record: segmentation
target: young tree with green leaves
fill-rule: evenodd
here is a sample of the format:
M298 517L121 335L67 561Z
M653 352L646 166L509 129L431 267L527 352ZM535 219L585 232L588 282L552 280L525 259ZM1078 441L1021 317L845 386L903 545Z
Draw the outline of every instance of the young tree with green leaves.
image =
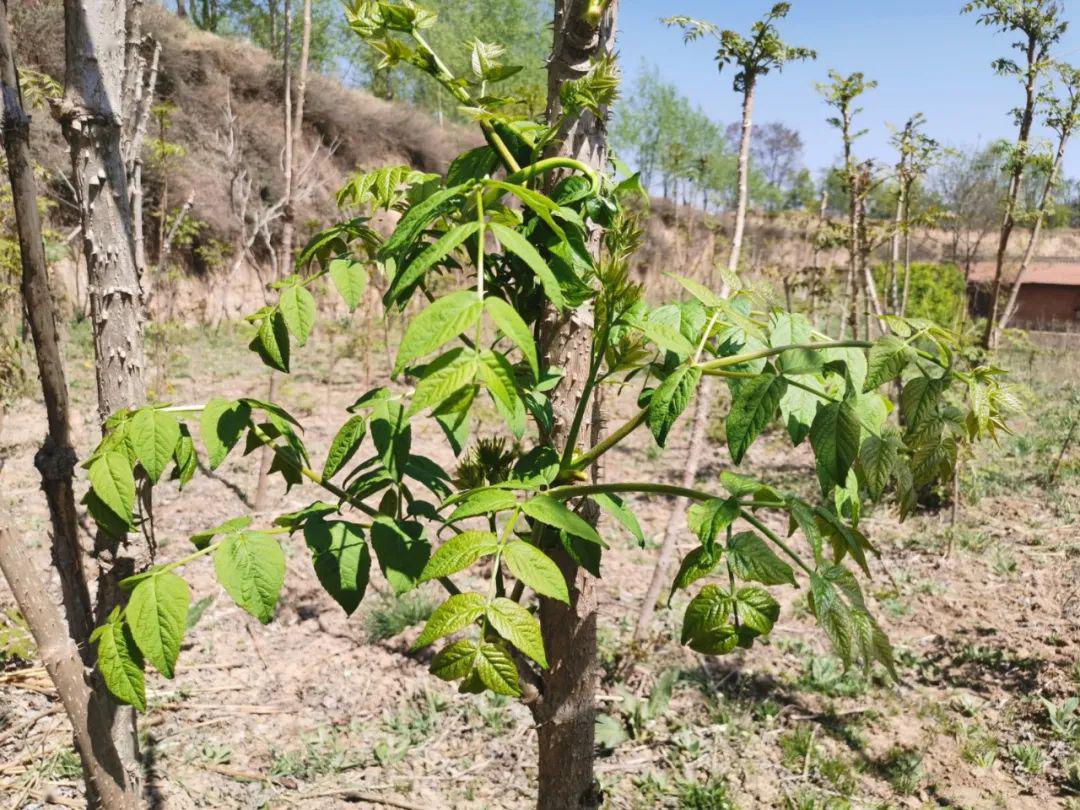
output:
M181 571L208 557L226 593L263 623L272 620L286 574L282 543L302 536L321 584L349 614L360 605L376 567L399 596L431 580L448 593L416 641L417 648L441 642L430 671L467 693L488 691L521 699L532 711L538 737L538 808L597 808L602 800L592 769L596 680L597 578L616 528L643 544L631 499L640 496L688 497L690 527L701 542L682 562L673 590L695 590L685 615L681 640L699 653L720 655L769 635L781 610L770 588L807 583L812 611L843 660L893 668L890 644L869 612L850 562L866 573L873 547L859 528L863 502L895 493L906 516L919 487L950 474L958 443L997 433L1013 400L994 369L954 367L956 338L938 326L892 319L894 335L875 342L828 340L799 315L762 309L744 292L729 298L682 277L691 301L650 307L629 277L628 262L642 235L625 197L641 191L635 177L619 183L607 169L605 114L618 87L612 52L616 3L566 0L556 8L547 115L540 121L513 114L492 94L503 65L483 61L486 78L476 82L453 74L426 38L438 17L413 3L355 0L349 8L349 26L391 61L427 71L460 104L473 107L485 144L462 153L442 176L392 166L355 178L346 193L352 204L404 212L388 238L379 238L362 214L317 234L297 258L297 273L275 284L276 299L252 314L252 349L271 367L288 373L319 319L311 289L328 283L355 309L371 270L385 274L387 310L421 304L398 345L393 384L360 393L318 470L309 459L298 421L276 402L217 398L192 406L151 405L115 414L108 434L88 461L94 493L109 509L97 516L121 536L133 527L135 474L159 481L167 472L185 485L198 470L196 434L213 469L242 441L248 453L266 445L287 488L310 483L320 494L310 505L261 525L242 515L192 536L193 551L123 583L131 598L95 631L99 671L120 700L145 707L147 663L167 678L176 670L190 593ZM796 443L808 440L816 458L820 497L808 500L744 475L724 472L716 488L679 487L656 481L604 480L597 467L635 431L648 430L662 447L705 378L723 378L733 393L725 431L735 465L778 414ZM430 418L460 461L452 474L413 449L413 427ZM600 393L632 382L642 387L632 416L607 428L596 418ZM890 422L880 387L902 376L909 420L903 429ZM479 404L491 402L501 424L477 423ZM788 537L771 527L784 518Z
M1019 200L1024 178L1030 159L1030 140L1042 81L1052 65L1051 51L1067 30L1063 6L1058 0L974 0L965 4L964 13L977 13L979 24L1020 37L1011 45L1023 55L1022 63L1008 58L997 59L992 66L999 75L1016 77L1024 88L1024 105L1012 111L1019 130L1017 138L1009 153L1007 164L1009 179L995 262L995 271L990 293L988 316L982 339L983 349L994 349L998 326L1000 300L1008 248L1015 225Z
M877 86L877 81L867 80L861 71L845 76L834 70L829 70L830 82L817 85L827 104L835 109L838 114L828 119L828 123L840 131L843 145L843 177L848 206L847 238L849 263L845 286L846 321L841 319L839 335L843 337L849 329L853 338L859 335L859 309L860 291L865 295L874 290L874 283L868 268L863 266L866 252L864 243L865 205L871 188L869 167L859 162L853 154L854 141L865 134L867 130L853 130L854 118L861 110L855 103L861 95ZM876 313L881 306L875 306Z
M1057 93L1050 91L1044 94L1043 100L1045 123L1057 136L1057 143L1052 156L1040 156L1036 158L1045 177L1044 184L1034 214L1031 229L1018 272L996 328L999 333L990 341L996 345L1001 331L1007 327L1016 310L1020 290L1030 268L1048 211L1053 204L1053 194L1059 183L1061 169L1069 141L1080 119L1080 71L1068 64L1058 64L1055 68L1057 76Z
M758 79L773 70L781 71L788 62L817 58L812 49L788 45L780 39L776 24L790 12L790 3L776 3L765 18L755 23L748 39L731 30L722 30L713 24L684 16L668 17L663 22L684 29L684 42L691 42L708 35L713 37L720 43L715 57L719 71L731 64L736 70L732 88L743 97L738 160L737 191L734 228L726 275L721 286L720 295L727 296L739 266L749 201L750 152L755 94ZM657 600L667 576L675 545L679 509L674 509L666 528L657 562L636 624L635 637L640 641L648 632ZM699 393L683 482L685 487L692 487L696 481L713 395L711 380L705 380Z
M890 296L890 312L905 316L909 297L911 266L911 231L913 223L911 207L915 187L928 173L939 156L940 148L938 142L924 133L925 116L920 112L908 119L902 129L894 133L892 141L899 155L896 171L896 211L892 241L888 289ZM903 245L903 284L899 283L898 266Z

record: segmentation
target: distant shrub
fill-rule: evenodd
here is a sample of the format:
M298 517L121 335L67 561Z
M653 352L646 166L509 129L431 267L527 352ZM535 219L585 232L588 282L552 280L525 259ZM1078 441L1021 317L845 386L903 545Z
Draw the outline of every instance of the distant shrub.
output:
M963 273L955 264L913 263L911 269L909 299L907 313L909 317L927 319L947 328L954 328L961 310L965 303L965 285ZM874 274L883 296L887 298L888 268L883 264L875 268ZM903 277L903 267L898 267L898 286L902 295Z

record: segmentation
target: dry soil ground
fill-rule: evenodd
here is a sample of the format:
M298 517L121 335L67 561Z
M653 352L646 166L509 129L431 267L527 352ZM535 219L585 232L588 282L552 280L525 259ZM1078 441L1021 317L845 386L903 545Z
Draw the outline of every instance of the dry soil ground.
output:
M868 587L873 607L899 651L901 684L842 670L807 613L804 591L791 590L770 643L720 659L705 659L677 645L683 597L657 615L656 640L641 663L627 662L624 651L657 551L613 534L602 581L602 738L608 743L596 767L611 808L1080 807L1080 710L1066 701L1080 695L1080 471L1076 450L1067 455L1054 487L1043 483L1079 401L1076 360L1060 354L1020 364L1035 396L1030 414L1016 421L1019 435L983 452L964 469L965 504L955 530L948 527L948 510L923 514L901 525L890 510L875 511L866 522L882 553ZM151 707L141 722L152 807L168 808L344 807L527 808L533 803L535 741L527 709L510 701L460 695L425 671L429 655L408 652L419 622L439 595L425 590L398 605L374 591L350 621L320 589L301 541L288 546L289 573L277 620L264 628L232 604L216 584L206 560L187 570L203 612L188 635L175 681L150 676ZM54 693L20 631L6 587L0 583L0 808L78 806L78 767ZM212 395L262 395L267 378L235 330L209 335L170 329L155 341L153 382L159 399L201 402ZM342 330L328 338L324 331L294 364L301 369L280 387L279 400L303 419L309 448L322 452L343 417L343 408L367 385L357 343ZM42 407L32 394L11 408L0 442L0 513L46 570L48 519L31 458L45 430ZM257 464L235 452L213 478L201 474L185 492L161 486L155 511L165 561L183 555L191 533L247 511ZM680 477L686 437L683 431L661 453L645 433L608 462L608 478ZM774 484L810 491L810 458L776 433L743 463ZM69 357L81 455L95 442L92 371L84 326L72 328ZM634 505L648 536L658 537L674 504L662 498L638 498ZM699 483L707 488L730 462L718 430ZM275 498L263 519L319 497L296 488ZM442 465L453 462L432 434L418 439ZM377 376L387 363L377 347L371 362Z

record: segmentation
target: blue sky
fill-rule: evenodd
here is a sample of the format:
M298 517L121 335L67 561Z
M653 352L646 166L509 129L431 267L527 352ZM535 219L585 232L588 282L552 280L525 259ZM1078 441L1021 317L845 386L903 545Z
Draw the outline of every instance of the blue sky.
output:
M1022 102L1022 89L1014 79L996 76L990 62L1009 53L1010 39L976 23L973 15L960 15L961 0L794 0L792 10L780 29L787 42L817 49L818 61L793 66L763 78L758 90L755 121L779 120L799 130L804 140L804 163L815 171L832 163L840 153L838 133L826 124L827 108L815 88L832 67L844 73L860 70L880 85L864 97L861 125L871 131L858 144L860 155L893 161L887 124L901 125L915 111L927 115L926 133L949 145L985 144L999 137L1014 137L1015 132L1009 110ZM714 39L683 45L679 31L662 26L659 17L679 13L698 17L743 32L772 6L772 0L624 0L620 5L620 55L627 74L627 90L643 59L656 65L665 79L672 82L713 118L725 124L739 119L739 99L731 89L731 73L716 74ZM1059 47L1058 57L1080 64L1080 22L1078 18ZM1071 176L1080 175L1080 146L1066 160L1066 173Z

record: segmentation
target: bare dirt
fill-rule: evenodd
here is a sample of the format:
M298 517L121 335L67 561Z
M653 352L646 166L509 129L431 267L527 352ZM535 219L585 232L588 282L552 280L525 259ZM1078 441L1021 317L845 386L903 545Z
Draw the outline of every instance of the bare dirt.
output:
M1080 692L1080 483L1075 452L1067 457L1055 488L1040 483L1066 432L1059 418L1036 409L1017 426L1025 436L983 453L968 466L960 523L950 533L947 509L899 524L891 510L877 510L866 523L881 552L867 588L870 603L898 650L902 682L842 671L808 614L803 591L791 590L770 643L719 659L704 659L677 644L684 596L658 613L655 640L638 663L627 659L629 635L657 553L610 529L603 569L600 708L625 739L599 757L597 770L611 808L1075 807L1080 784L1080 741L1052 727L1043 698L1058 706ZM302 542L287 544L289 574L276 620L264 627L235 606L218 586L205 559L184 570L196 598L213 598L186 641L175 680L149 675L150 707L142 721L150 806L161 808L349 807L526 808L534 803L535 741L528 710L510 701L461 695L425 671L431 653L409 653L418 625L387 641L371 640L394 614L382 582L351 620L321 591ZM10 595L0 583L0 808L79 806L78 767L54 692L36 660L21 660ZM245 352L240 334L228 329L217 335L174 332L156 345L152 378L161 400L201 403L212 395L262 395L267 375ZM294 364L305 369L280 386L279 400L303 420L307 444L317 459L344 418L344 407L367 387L365 366L386 367L380 348L365 362L344 331L324 332ZM200 474L182 494L170 483L157 490L155 512L163 562L186 554L189 534L249 511L258 461L235 452L214 476ZM32 396L10 408L0 441L0 509L31 555L47 570L47 515L32 460L44 431L43 407ZM686 435L680 432L661 453L645 433L607 461L608 479L680 478ZM809 491L810 457L777 434L756 448L743 467L768 481ZM80 455L95 444L92 372L82 326L69 352ZM633 505L649 537L658 537L674 504L663 498L637 498ZM317 499L319 493L299 488L277 496L262 520ZM709 452L699 485L710 488L730 459L718 440ZM420 448L448 468L454 461L433 434L420 432ZM1049 357L1036 391L1061 384L1060 358ZM435 589L410 602L418 610L440 598ZM674 676L669 703L661 685Z

